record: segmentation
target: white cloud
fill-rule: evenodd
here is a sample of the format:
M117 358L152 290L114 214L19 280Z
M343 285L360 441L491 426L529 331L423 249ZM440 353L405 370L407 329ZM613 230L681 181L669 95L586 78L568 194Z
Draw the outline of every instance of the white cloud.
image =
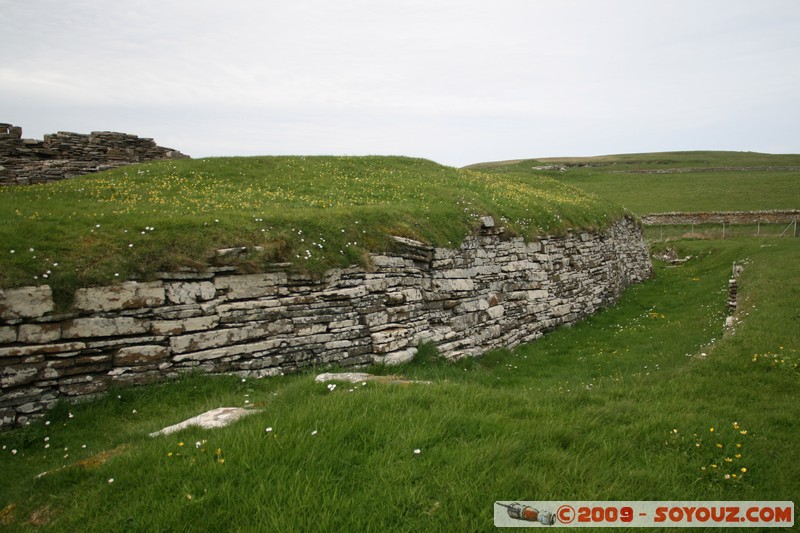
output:
M477 159L686 148L753 149L766 138L779 139L782 146L798 146L796 94L800 93L800 5L792 1L767 0L762 2L593 0L403 1L391 2L300 0L289 2L234 0L229 2L149 0L114 3L96 1L0 0L0 120L21 125L29 137L57 130L111 129L147 136L196 156L247 153L396 153L426 156L449 164L467 164ZM741 116L749 130L731 138L729 125Z

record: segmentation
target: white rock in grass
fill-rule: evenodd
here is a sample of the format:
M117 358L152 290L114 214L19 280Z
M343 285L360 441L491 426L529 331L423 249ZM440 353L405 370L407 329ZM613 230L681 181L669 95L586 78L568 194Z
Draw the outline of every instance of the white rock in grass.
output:
M259 412L258 410L248 410L240 408L230 407L224 407L209 411L197 416L150 434L150 437L155 437L161 435L167 435L184 429L190 426L198 426L206 429L210 429L224 427L245 416Z

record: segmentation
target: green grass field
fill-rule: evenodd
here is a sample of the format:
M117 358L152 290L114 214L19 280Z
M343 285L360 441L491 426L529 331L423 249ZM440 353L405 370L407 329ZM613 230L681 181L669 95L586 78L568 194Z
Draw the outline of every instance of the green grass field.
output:
M705 212L710 211L740 211L800 208L800 155L777 155L742 152L675 152L655 154L636 154L590 158L560 158L479 164L470 167L493 173L525 173L548 176L563 183L573 185L619 204L638 214L677 211ZM550 165L568 165L566 171L533 169ZM655 173L659 171L682 170L678 173ZM652 173L637 173L645 170Z
M800 492L800 403L796 402L800 375L800 248L796 239L740 239L735 241L685 241L677 244L679 253L696 257L678 268L659 264L654 279L629 289L620 304L568 329L559 330L532 344L454 363L439 362L430 346L408 367L375 370L433 382L418 385L340 384L333 391L313 381L313 373L252 381L226 377L189 377L173 383L115 391L97 402L58 407L43 421L1 435L0 523L10 530L42 529L55 531L244 530L491 530L494 500L788 500ZM254 407L261 411L223 430L187 430L167 437L149 438L147 433L222 405ZM745 262L735 333L723 332L727 283L733 261Z

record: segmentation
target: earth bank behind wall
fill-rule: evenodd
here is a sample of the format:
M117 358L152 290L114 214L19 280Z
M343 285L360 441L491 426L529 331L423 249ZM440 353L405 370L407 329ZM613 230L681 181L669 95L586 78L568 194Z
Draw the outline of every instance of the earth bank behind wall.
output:
M526 243L521 238L503 239L490 219L481 234L467 238L459 249L434 248L399 238L395 255L373 255L373 269L348 268L329 271L321 281L284 272L242 275L224 270L162 274L160 281L78 289L71 312L56 316L49 286L0 290L0 426L18 425L43 412L60 398L71 399L103 392L113 383L144 383L194 370L215 373L231 372L254 377L290 372L314 364L362 365L374 362L397 363L412 359L420 342L433 342L448 359L476 355L495 347L512 347L532 340L561 325L571 324L616 301L628 285L649 278L652 267L646 245L636 222L624 218L602 233L583 232Z

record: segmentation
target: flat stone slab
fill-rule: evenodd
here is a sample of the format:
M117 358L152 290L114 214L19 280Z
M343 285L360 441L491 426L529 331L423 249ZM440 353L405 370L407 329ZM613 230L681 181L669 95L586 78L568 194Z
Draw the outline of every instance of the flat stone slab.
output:
M259 412L258 410L232 407L223 407L208 411L204 413L174 425L166 427L159 431L149 434L150 437L155 437L161 435L167 435L185 429L190 426L198 426L205 429L221 428L226 426L245 416Z
M322 383L333 381L356 383L368 381L375 381L385 383L404 384L415 383L430 384L430 381L423 381L407 380L401 376L393 375L388 375L380 376L367 373L347 372L341 372L337 373L324 373L316 376L315 382Z

